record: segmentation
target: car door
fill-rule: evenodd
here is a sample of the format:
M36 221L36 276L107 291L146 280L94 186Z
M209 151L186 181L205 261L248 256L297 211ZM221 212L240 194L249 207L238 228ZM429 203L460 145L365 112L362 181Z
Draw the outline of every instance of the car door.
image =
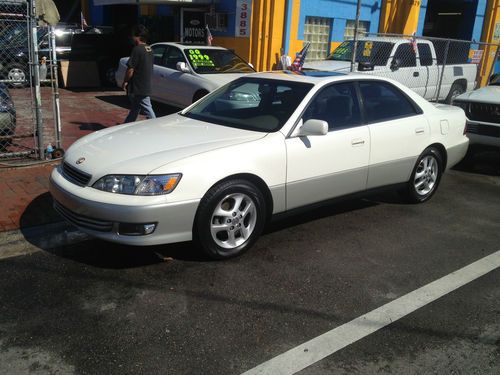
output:
M322 89L310 102L301 119L302 123L310 119L314 119L328 121L329 131L326 135L302 137L292 136L286 139L287 157L287 209L290 209L358 191L365 190L366 184L370 142L368 128L362 124L359 100L354 82L345 82L331 85Z
M391 73L388 77L402 83L424 97L428 78L427 69L422 69L417 63L417 52L413 49L413 45L408 42L399 45L396 50L390 66Z
M371 188L404 182L408 180L417 158L429 143L430 129L426 117L416 103L397 87L388 82L374 80L358 82L363 102L364 118L369 130L371 143L367 188Z
M155 63L154 70L154 80L157 82L153 82L154 94L157 100L182 107L192 103L192 93L193 89L187 79L190 74L181 72L177 70L177 62L186 62L184 55L180 49L174 46L164 45L165 49L159 64ZM156 62L156 53L155 60Z

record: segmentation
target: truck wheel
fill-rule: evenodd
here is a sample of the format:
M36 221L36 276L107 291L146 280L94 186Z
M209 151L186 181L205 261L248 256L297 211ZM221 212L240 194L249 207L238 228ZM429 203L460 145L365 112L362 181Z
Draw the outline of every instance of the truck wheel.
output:
M447 104L451 104L454 99L455 98L465 92L465 90L462 84L455 82L452 86L448 95L445 100L446 105Z
M11 64L7 69L7 77L9 84L13 87L23 87L27 85L29 76L27 72L27 67L20 64Z

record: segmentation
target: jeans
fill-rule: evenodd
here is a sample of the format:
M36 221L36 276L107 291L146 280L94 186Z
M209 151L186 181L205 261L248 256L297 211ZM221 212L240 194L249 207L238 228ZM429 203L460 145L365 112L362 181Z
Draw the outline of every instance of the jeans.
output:
M136 121L138 116L141 111L141 109L148 119L152 119L157 118L152 107L151 101L149 96L129 94L129 99L131 103L131 108L129 113L124 122L125 123Z

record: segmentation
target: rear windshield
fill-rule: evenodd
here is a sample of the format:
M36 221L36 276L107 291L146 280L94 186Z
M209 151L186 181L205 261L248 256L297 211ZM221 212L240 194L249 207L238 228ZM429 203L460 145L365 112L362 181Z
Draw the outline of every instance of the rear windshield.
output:
M385 66L389 58L394 45L394 43L373 41L358 41L356 57L356 62L369 62L376 66ZM335 49L331 55L327 57L327 60L347 61L351 61L352 57L352 53L354 46L354 41L350 40L351 41L345 41Z
M231 51L222 49L188 49L185 50L189 63L195 72L199 74L228 73L253 73L254 69L250 66L242 59Z

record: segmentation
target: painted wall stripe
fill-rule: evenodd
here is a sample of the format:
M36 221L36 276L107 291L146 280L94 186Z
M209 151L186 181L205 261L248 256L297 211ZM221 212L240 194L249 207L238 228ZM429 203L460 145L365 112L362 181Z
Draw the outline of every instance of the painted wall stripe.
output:
M245 375L264 374L293 374L315 363L357 341L369 335L459 288L500 267L500 250L467 266L437 280L405 295L347 323L306 342L244 373Z

